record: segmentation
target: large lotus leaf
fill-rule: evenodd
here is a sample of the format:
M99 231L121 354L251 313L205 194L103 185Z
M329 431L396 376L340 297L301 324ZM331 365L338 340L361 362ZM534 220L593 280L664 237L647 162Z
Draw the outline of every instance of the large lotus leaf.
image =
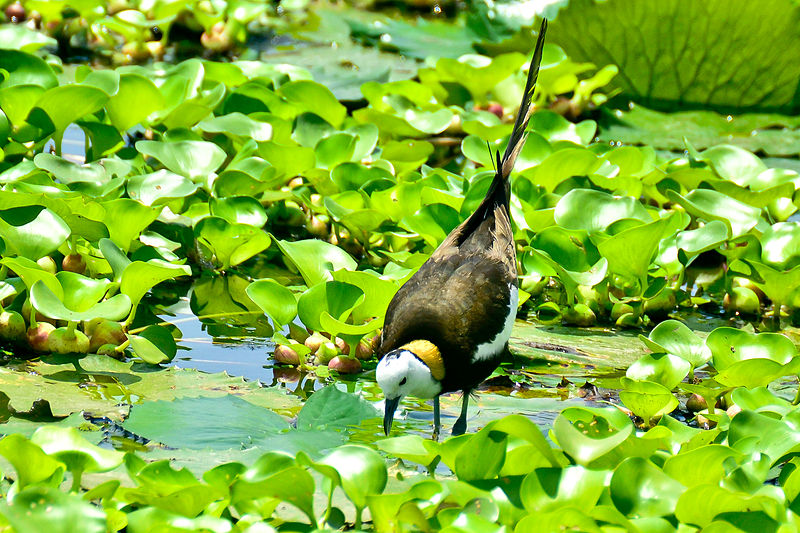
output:
M289 324L297 315L297 300L293 292L273 279L260 279L249 284L246 289L247 294L278 327Z
M647 354L641 357L632 365L627 369L626 376L629 378L640 381L650 381L658 383L671 390L687 376L692 367L690 363L679 356L667 353L662 353L658 354Z
M756 334L730 327L720 327L711 332L706 340L706 344L711 351L714 366L718 371L722 371L736 362L751 359L768 359L783 365L788 363L797 354L797 350L791 340L786 336L776 333L760 333Z
M684 488L681 484L666 474L662 470L646 459L641 457L630 457L622 462L615 470L609 485L611 498L617 508L623 513L629 516L651 517L672 515L675 505Z
M123 454L118 451L99 447L86 440L78 429L73 427L42 426L31 436L31 442L40 446L45 453L63 462L71 472L104 472L114 469L122 463Z
M383 279L371 271L358 271L338 270L333 273L333 280L344 282L357 287L363 291L365 295L364 301L354 309L352 315L354 322L358 323L375 318L383 317L390 302L399 287L396 283Z
M305 403L297 416L297 428L303 430L343 429L352 426L357 426L364 420L380 416L379 412L369 402L358 396L341 391L334 385L328 385L313 394Z
M27 121L48 132L54 131L56 144L60 147L62 134L70 124L100 110L109 98L103 90L94 87L74 84L75 85L64 85L50 89L40 96L29 116Z
M447 205L441 204L425 205L417 212L402 219L400 225L409 231L416 233L422 237L429 246L436 248L457 225L462 221L458 211Z
M74 531L77 525L84 533L102 533L106 531L106 513L100 508L85 500L78 494L63 492L57 488L44 486L31 486L14 495L13 502L5 501L0 506L0 513L16 531L67 533Z
M724 143L738 146L754 153L765 153L771 156L793 156L800 151L800 130L796 129L799 124L797 116L768 113L729 115L706 110L660 113L632 103L626 111L601 108L600 129L599 137L602 142L622 142L628 144L647 144L655 148L679 151L685 149L685 139L689 140L693 146L702 149ZM754 186L752 190L761 190Z
M340 248L324 241L313 239L296 241L278 240L277 242L282 252L297 268L306 283L310 287L329 280L333 279L332 272L340 269L349 270L356 270L357 263L349 254Z
M46 316L67 321L78 321L91 320L95 318L105 318L111 320L121 320L129 314L131 309L131 301L127 295L119 294L101 302L90 305L85 309L80 311L67 308L59 297L48 288L43 281L37 281L30 290L30 299L33 307ZM86 302L82 302L81 307L86 307Z
M711 358L711 352L703 340L699 337L687 326L679 321L670 319L659 323L650 333L648 338L641 335L639 337L646 346L654 352L665 352L676 355L689 362L694 369L704 364Z
M771 0L757 5L742 1L713 0L702 4L687 5L679 0L666 0L648 8L622 0L596 3L590 0L576 0L560 11L548 34L549 39L563 47L571 59L602 65L612 63L619 66L621 74L612 80L612 86L622 89L624 95L640 101L673 109L677 105L709 106L726 109L759 108L794 110L797 105L795 90L800 78L800 36L795 25L790 22L797 19L797 6L789 0ZM746 55L744 61L731 61L733 50ZM677 21L665 30L660 23L665 20ZM764 24L755 29L748 23L758 19ZM635 53L624 47L633 42L637 43ZM725 38L709 40L709 35L721 35ZM596 38L586 40L587 31ZM677 53L662 53L666 49Z
M640 280L642 292L645 288L647 273L657 251L662 238L668 226L669 219L660 219L653 222L632 227L618 233L598 244L598 250L608 261L608 267L609 271L623 276Z
M230 223L222 218L214 216L201 219L194 228L194 233L199 242L208 247L213 253L220 270L224 270L243 262L266 249L271 241L269 234L265 233L261 228L252 226L248 224Z
M155 172L133 176L127 180L127 190L130 198L139 201L146 206L160 205L179 198L184 198L192 194L198 189L199 185L187 178L164 169Z
M634 428L633 423L620 411L615 409L583 408L566 408L561 412L554 423L552 432L562 450L574 459L576 463L586 466L615 448L633 434Z
M218 398L182 398L170 401L146 402L132 408L130 415L123 425L126 429L140 436L175 447L195 449L209 448L219 450L249 446L261 438L287 430L289 425L284 418L272 411L252 404L234 395L229 394Z
M153 324L148 326L137 335L132 334L128 336L133 353L147 363L155 365L171 361L175 356L177 352L177 348L175 340L169 330L165 327Z
M696 189L683 196L672 190L667 190L667 195L672 201L681 205L692 215L708 221L719 220L726 224L729 229L728 238L736 238L750 231L761 219L761 210L745 204L714 190L704 189Z
M161 162L169 170L186 177L196 182L202 182L218 169L225 162L226 154L220 147L213 143L204 141L182 140L173 142L151 141L138 141L135 148L144 155L153 157Z
M259 201L250 196L232 196L221 199L216 199L212 198L209 202L210 212L213 216L223 218L228 222L234 224L245 224L256 227L263 227L267 220L267 215L263 207Z
M258 121L244 114L237 112L224 115L208 118L200 122L196 127L202 131L213 133L222 133L234 137L240 137L246 139L252 139L259 142L267 141L273 138L273 130L272 125L267 122Z
M31 484L44 482L51 480L58 484L61 480L65 467L63 463L48 455L36 444L19 434L9 434L0 441L0 453L15 469L19 486L23 488Z
M319 116L335 127L340 127L348 111L336 98L327 87L312 81L301 80L292 81L281 86L278 93L297 110L297 114L304 112L310 112Z
M532 513L553 510L569 506L587 509L593 508L597 503L608 482L610 472L599 470L590 470L578 465L561 468L538 468L525 477L520 488L520 498L526 510Z
M653 419L672 412L679 405L679 401L672 394L669 389L659 383L648 381L636 381L624 376L621 381L623 389L619 394L621 402L638 416L648 423Z
M761 258L764 263L776 269L787 270L791 269L800 264L800 223L796 222L780 222L771 226L764 231L760 239L761 243Z
M176 265L156 260L145 261L134 261L124 266L120 281L120 292L128 296L135 308L147 292L159 283L163 281L191 274L191 268L186 265Z
M102 204L105 209L105 216L103 221L108 228L110 239L124 251L128 252L133 242L158 216L159 210L145 205L137 201L126 198L120 198Z
M307 290L298 300L298 314L301 321L309 328L313 330L322 331L327 330L320 321L321 315L326 314L337 321L343 322L351 314L353 310L364 301L364 291L352 284L336 281L326 281L318 284ZM336 331L331 333L335 334L340 332Z
M320 463L334 467L340 476L342 487L348 497L358 509L362 509L366 506L368 496L375 494L381 494L386 486L388 477L384 459L374 450L365 446L348 444L337 448L323 458Z
M0 237L5 242L6 248L5 254L9 255L13 254L35 260L49 254L59 248L71 234L69 226L54 212L41 206L26 206L7 209L0 211Z
M634 198L626 197L616 197L601 191L585 189L573 189L561 198L555 208L555 222L566 229L585 230L591 233L605 230L608 226L620 219L636 219L651 223L652 218L644 206Z

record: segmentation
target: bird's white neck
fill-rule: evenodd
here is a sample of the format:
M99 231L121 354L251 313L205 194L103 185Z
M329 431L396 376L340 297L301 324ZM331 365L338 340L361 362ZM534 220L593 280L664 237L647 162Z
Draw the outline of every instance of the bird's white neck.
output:
M376 370L376 379L386 398L395 398L410 395L422 398L433 398L441 393L441 383L433 377L430 368L410 351L405 349L401 349L388 353L379 363Z

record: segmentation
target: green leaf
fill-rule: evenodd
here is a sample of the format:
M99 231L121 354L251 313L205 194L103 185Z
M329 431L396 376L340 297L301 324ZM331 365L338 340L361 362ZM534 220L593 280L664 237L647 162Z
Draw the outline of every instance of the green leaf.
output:
M333 279L332 272L340 269L349 270L356 270L357 262L346 252L338 247L323 241L314 239L307 239L298 241L278 240L277 243L283 253L297 268L305 281L307 286L311 287L325 281Z
M220 270L224 270L243 262L268 248L272 238L259 227L255 227L248 224L231 223L220 217L212 216L204 218L198 222L194 229L194 233L199 242L208 247L213 253Z
M63 133L70 124L101 109L109 97L103 90L94 87L79 85L63 85L48 90L38 98L35 106L28 117L28 121L46 132L55 132L56 147L60 147Z
M788 0L771 0L757 5L743 1L728 2L716 0L709 3L688 6L677 0L662 2L650 17L623 0L596 3L589 0L576 0L560 11L548 34L548 40L563 47L568 56L576 61L586 61L601 65L614 62L621 71L610 84L621 90L626 97L671 109L681 106L751 109L758 108L792 110L796 108L795 89L800 79L800 39L792 26L784 23L797 16L797 6ZM749 57L759 57L758 63L733 61L732 54L746 50ZM588 42L582 36L587 27L594 27L604 38ZM635 42L638 53L620 54L616 52ZM676 20L667 30L658 25L661 20ZM764 24L755 30L747 22L760 19ZM707 43L704 37L711 34L723 37ZM662 54L662 50L681 50L681 54Z
M142 174L130 177L127 181L127 190L130 198L139 201L146 206L162 205L175 199L184 198L194 193L200 187L189 179L164 169L152 173Z
M177 352L177 347L174 338L168 329L159 325L149 325L137 335L129 335L130 345L135 355L139 357L147 363L155 365L171 361L175 356Z
M220 147L213 143L204 141L183 140L171 142L151 141L138 141L135 148L144 155L152 157L158 160L169 170L177 174L184 176L197 183L201 183L206 179L222 165L227 157L225 152Z
M38 311L51 318L69 321L78 321L91 320L97 318L105 318L111 320L120 320L129 314L131 307L131 301L127 295L119 294L95 304L86 306L87 301L80 307L87 307L82 310L75 310L66 307L64 302L43 281L39 280L30 288L30 297L32 306ZM73 290L70 294L74 296L88 291L82 291L76 294Z
M639 280L641 292L645 292L647 273L657 251L662 238L668 226L669 219L660 219L653 222L629 228L618 233L598 244L598 251L608 260L608 270L623 276Z
M679 321L670 319L659 323L650 333L649 338L639 337L653 352L665 352L675 355L689 362L695 368L704 365L711 357L711 353L705 342L683 323Z
M706 340L706 344L712 353L714 367L719 371L723 371L736 362L756 358L769 359L782 365L787 363L798 353L791 340L783 335L775 333L763 333L755 334L729 327L720 327L711 332Z
M45 453L63 462L69 471L74 473L89 472L105 472L113 469L122 464L123 454L119 451L102 448L91 443L85 439L77 428L70 427L42 426L31 436L31 442L40 446Z
M671 515L675 508L676 503L684 488L681 484L670 477L645 458L637 457L629 457L617 467L611 479L609 487L611 498L615 505L620 511L629 516L654 517Z
M726 471L724 463L732 458L739 462L743 454L727 446L719 444L710 444L694 449L687 450L667 458L663 467L664 472L688 488L707 483L716 483L725 477Z
M672 395L669 389L658 383L650 381L636 381L624 376L621 381L624 388L620 393L620 399L624 405L648 423L653 419L672 412L679 405L679 401Z
M8 24L0 27L0 47L9 50L19 50L26 53L32 53L44 46L54 46L57 44L56 40L40 32L30 29L23 25Z
M263 227L267 220L267 214L259 201L250 196L231 196L221 199L210 198L209 205L211 215L222 218L232 224L244 224L256 227Z
M202 131L213 133L222 133L230 136L239 137L246 139L252 139L259 142L267 141L273 138L273 130L272 125L267 122L261 122L239 112L235 112L224 115L208 118L200 122L196 127Z
M745 204L714 190L704 189L696 189L683 196L672 190L667 190L667 196L673 201L684 207L689 214L707 221L719 220L726 224L729 229L728 238L736 238L750 231L760 220L761 210Z
M315 487L314 479L308 471L295 465L275 472L270 472L266 475L256 469L256 464L242 474L231 488L232 495L231 500L233 504L269 497L288 503L298 508L305 514L312 524L316 523L313 504Z
M152 113L164 108L165 99L154 83L149 79L134 73L122 73L119 77L119 90L108 100L105 107L112 125L121 132L126 132L135 125L145 123Z
M298 114L302 112L310 112L319 116L335 127L340 127L347 113L346 109L336 98L327 87L312 81L301 80L289 82L281 86L278 92L284 99L298 110Z
M21 85L35 85L49 89L58 86L58 79L49 65L42 59L32 54L16 50L4 50L0 57L0 68L7 73L0 84L0 88L11 87Z
M100 508L84 500L80 495L62 492L56 488L43 486L33 486L25 489L16 494L12 503L5 501L0 505L0 513L4 516L15 531L47 531L53 533L68 533L75 530L77 524L81 531L88 533L102 533L106 531L106 513Z
M272 411L252 404L234 395L227 395L217 398L181 398L171 401L145 402L132 408L130 416L123 425L126 429L140 436L174 447L198 450L208 448L219 450L252 446L254 442L261 438L287 430L290 426L281 416Z
M69 226L54 212L41 206L26 206L13 208L0 211L0 236L6 244L6 255L14 254L34 260L50 254L61 246L71 234Z
M135 261L125 266L121 276L120 285L120 292L129 297L134 311L145 294L155 286L163 281L191 274L191 269L186 265L174 265L156 260L152 260L147 262Z
M690 488L681 494L674 508L674 513L677 519L684 523L693 524L703 528L711 523L714 518L724 513L740 511L747 511L753 513L759 510L771 508L775 501L766 496L752 495L739 492L733 492L714 483L700 485ZM727 525L729 531L731 526Z
M341 486L347 496L357 508L362 509L366 506L368 497L374 494L381 494L386 486L388 477L386 468L383 458L375 451L365 446L348 444L337 448L321 459L319 463L335 468L341 479Z
M297 316L297 300L293 292L273 279L261 279L253 282L248 285L246 289L247 294L276 325L276 329L291 323L293 319Z
M567 408L560 413L553 425L553 431L559 446L579 464L586 466L615 448L633 434L634 427L631 421L620 411L613 409Z
M641 357L632 365L628 369L626 373L626 377L639 381L652 381L658 383L671 390L686 377L692 367L690 363L679 356L666 353L659 353L655 354L647 354Z
M431 464L436 458L440 456L440 446L438 442L423 438L418 435L404 435L399 437L385 438L377 441L376 446L381 450L392 456L405 460L414 462L426 467Z
M158 217L159 211L134 200L125 198L122 198L102 203L106 213L103 221L108 228L110 239L125 252L129 250L133 241L139 237L142 231L146 228Z
M365 297L364 292L356 286L347 283L336 281L329 281L317 284L302 294L298 301L298 315L300 319L310 330L321 331L328 331L324 326L320 321L322 315L327 315L336 321L344 322L354 309L364 301ZM329 331L332 334L336 335L340 331Z
M343 429L349 426L356 426L364 420L379 417L380 413L369 403L362 398L341 391L334 385L329 385L315 393L307 400L297 417L297 428L305 430L316 429Z
M563 468L538 468L525 477L520 488L520 498L526 510L531 513L535 513L560 509L566 507L573 507L581 509L590 509L595 506L604 490L610 472L599 470L590 470L580 466L576 465Z
M65 465L61 462L51 457L44 452L41 447L18 434L12 434L4 437L0 442L0 453L15 469L19 485L23 488L29 485L52 480L57 484L61 481Z
M632 197L616 197L604 192L585 189L573 189L561 198L555 208L555 222L566 229L585 230L591 233L605 230L608 226L620 219L637 219L646 222L652 222L652 218L642 204Z
M448 205L441 204L425 205L418 211L412 215L405 217L399 224L407 230L418 234L432 247L436 248L461 221L461 217L457 211Z

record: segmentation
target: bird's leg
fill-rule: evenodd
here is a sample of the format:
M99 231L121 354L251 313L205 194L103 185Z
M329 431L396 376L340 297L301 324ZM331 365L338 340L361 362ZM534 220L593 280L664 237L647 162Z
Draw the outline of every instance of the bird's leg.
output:
M440 401L438 395L433 398L433 415L434 419L433 440L438 441L441 426L440 419Z
M461 414L455 423L452 430L452 435L455 436L464 434L466 431L467 423L466 425L468 402L469 400L469 391L465 390L463 393Z

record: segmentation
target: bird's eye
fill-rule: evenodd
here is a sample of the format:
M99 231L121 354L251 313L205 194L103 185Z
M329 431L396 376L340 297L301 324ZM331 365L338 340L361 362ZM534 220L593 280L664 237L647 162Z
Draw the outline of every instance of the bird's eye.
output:
M407 378L405 377L400 381L399 385L402 386L406 384L407 380Z

